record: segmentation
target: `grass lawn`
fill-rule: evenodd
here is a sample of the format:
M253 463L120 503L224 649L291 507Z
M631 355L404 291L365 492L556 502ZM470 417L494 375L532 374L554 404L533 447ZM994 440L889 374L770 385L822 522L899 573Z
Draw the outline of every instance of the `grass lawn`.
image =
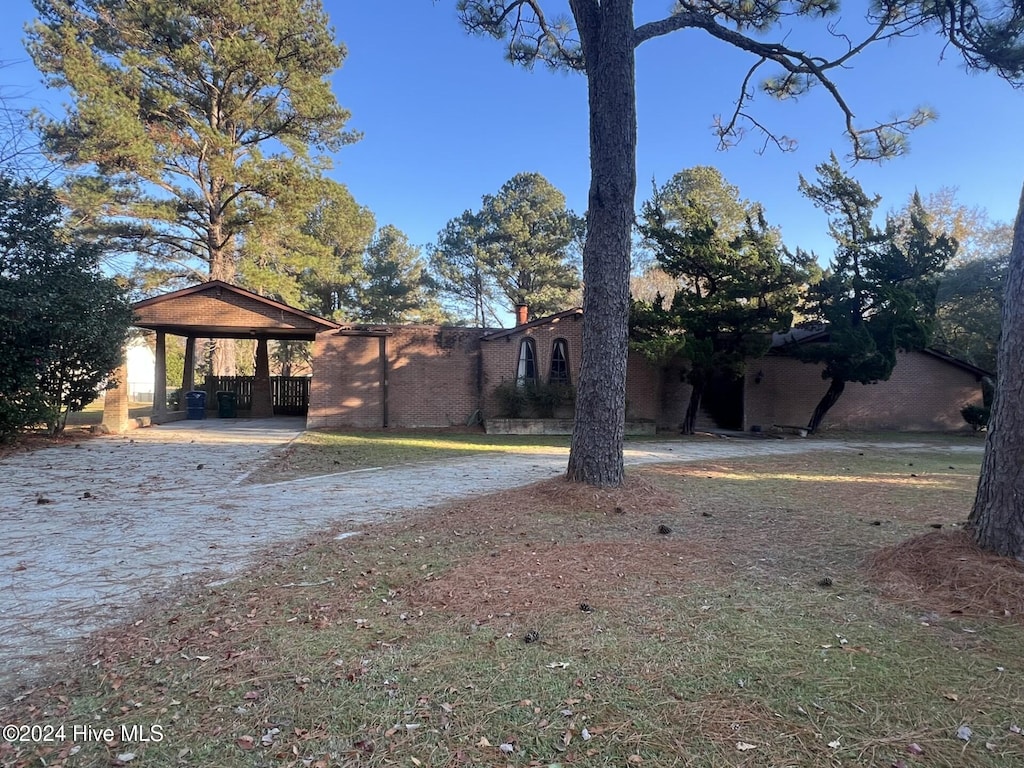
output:
M296 557L277 561L223 586L199 589L94 637L79 659L55 681L0 702L4 723L116 729L109 744L82 739L53 744L0 744L3 766L517 766L1012 766L1024 764L1024 571L1019 565L976 553L957 528L972 502L980 455L931 449L914 452L880 449L652 467L632 471L626 488L604 492L555 480L439 508L340 540L324 534ZM119 738L121 726L160 727L160 742ZM449 450L482 450L458 437Z
M88 405L81 412L68 413L67 427L96 425L102 423L104 403L103 398L99 398ZM129 418L136 418L140 416L149 416L152 412L152 404L129 402Z
M434 430L333 432L306 432L282 450L275 453L253 477L253 482L265 483L372 467L387 466L429 460L437 460L473 454L498 452L517 453L543 453L555 448L568 448L570 436L539 436L489 435L479 431Z

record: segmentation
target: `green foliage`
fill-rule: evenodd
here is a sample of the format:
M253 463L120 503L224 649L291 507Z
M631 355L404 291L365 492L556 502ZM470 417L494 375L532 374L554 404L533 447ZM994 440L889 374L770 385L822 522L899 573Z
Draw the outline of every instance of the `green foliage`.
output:
M528 404L527 388L514 380L506 380L497 386L494 391L497 402L498 416L506 418L520 418L525 414Z
M450 220L439 234L435 244L428 246L430 269L439 293L456 313L471 316L473 325L483 327L491 323L498 324L497 288L489 271L482 245L482 226L479 214L467 209L460 217Z
M1005 286L1009 265L1009 249L1003 255L991 258L983 258L959 264L945 271L939 284L936 300L937 308L935 334L932 342L934 346L952 356L991 372L995 372Z
M568 384L560 383L548 383L537 381L520 382L513 380L503 382L495 388L494 392L498 403L498 415L507 418L517 418L528 416L539 418L553 418L557 408L572 405L575 401L575 388Z
M392 225L384 225L377 233L367 250L363 260L364 280L350 290L350 314L357 320L376 323L437 322L444 320L444 316L433 295L433 286L419 249L409 243L405 234Z
M77 241L63 228L60 205L48 184L20 183L0 175L0 439L43 422L51 433L62 431L68 411L78 411L95 399L108 376L120 363L132 313L121 284L102 275L98 266L99 253L95 246Z
M1024 85L1024 6L1019 2L997 2L993 3L973 2L945 3L928 0L907 4L907 9L937 26L942 38L961 52L969 69L994 72L1015 86Z
M955 257L940 278L936 300L936 319L931 345L952 356L989 371L995 371L1004 291L1012 241L1012 229L1005 223L992 221L984 209L960 204L956 199L956 189L943 188L923 198L922 203L934 231L940 231L957 241L959 246ZM907 207L896 214L902 224L910 224L913 203L912 199Z
M990 416L990 408L972 404L961 409L961 414L965 422L971 426L974 431L980 431L987 428Z
M28 48L49 87L63 90L73 103L63 120L35 114L48 153L79 173L68 178L65 192L77 218L115 251L138 259L150 285L215 278L237 283L240 273L257 283L254 272L266 277L271 270L259 260L282 257L284 243L303 241L299 227L319 196L318 180L329 161L312 150L333 151L358 137L343 130L349 114L336 103L329 77L341 65L346 50L337 44L318 0L281 0L274 2L183 0L83 0L79 2L33 0L41 19L28 29ZM277 285L272 292L291 299L293 290Z
M472 302L475 321L481 324L495 316L494 297L501 295L511 307L520 303L528 306L531 319L569 308L580 284L577 254L584 228L583 221L566 208L564 195L538 173L520 173L504 184L498 194L483 196L481 210L475 213L468 211L448 223L431 252L431 262L443 295L466 307Z
M956 252L957 243L945 234L935 235L919 197L914 197L905 220L889 215L885 228L877 228L871 220L881 198L868 196L857 182L843 172L834 155L829 162L817 166L820 181L813 185L801 177L801 191L830 216L829 231L836 244L836 252L824 277L808 291L804 307L805 315L828 325L828 341L793 347L794 354L802 361L823 364L822 377L839 387L846 382L870 383L887 380L895 367L897 350L921 349L929 343L935 317L938 276ZM821 401L808 427L813 431L834 402Z
M302 228L303 234L313 241L299 275L302 298L300 305L324 317L344 316L344 300L363 277L363 258L372 240L376 226L374 215L369 209L359 205L345 186L325 180L322 195L316 206L310 211Z
M807 280L811 259L805 254L792 255L782 246L778 233L767 226L757 206L738 200L736 189L721 182L721 201L717 209L746 210L748 216L739 229L721 227L706 203L697 198L678 199L671 186L656 191L654 198L644 204L639 230L655 254L659 266L679 285L668 307L661 295L652 302L632 302L631 344L651 360L665 365L673 359L685 362L693 391L684 431L691 431L703 390L713 376L740 377L747 359L767 353L772 333L788 330L799 296L799 287ZM669 192L669 208L662 196Z

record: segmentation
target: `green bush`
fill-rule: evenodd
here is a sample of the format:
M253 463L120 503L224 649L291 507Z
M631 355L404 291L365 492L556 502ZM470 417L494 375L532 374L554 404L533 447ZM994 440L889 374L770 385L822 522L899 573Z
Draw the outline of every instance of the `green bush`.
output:
M553 418L556 407L573 404L575 397L575 389L568 384L520 383L513 381L503 381L494 391L498 404L498 416L506 418L519 418L532 416L538 418Z
M990 415L990 408L976 405L968 405L961 409L961 414L964 419L976 432L987 428Z
M96 398L111 373L119 365L132 315L124 286L103 274L99 264L100 252L96 246L78 239L67 229L55 193L47 183L18 182L0 174L0 405L0 439L6 439L23 430L43 423L51 434L62 431L69 411L79 411Z
M528 404L526 387L517 385L516 381L503 381L495 390L495 396L497 400L498 416L505 418L521 418L525 412Z

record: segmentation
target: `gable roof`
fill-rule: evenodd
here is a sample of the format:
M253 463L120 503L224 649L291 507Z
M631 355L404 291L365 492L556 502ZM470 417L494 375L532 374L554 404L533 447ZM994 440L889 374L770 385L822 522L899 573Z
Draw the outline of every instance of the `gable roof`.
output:
M186 336L199 336L213 338L241 338L257 336L287 340L313 340L317 332L340 328L338 323L312 314L219 280L213 280L133 303L134 326Z
M486 333L482 336L482 341L487 341L507 337L538 327L550 324L556 324L566 319L578 320L582 315L584 311L580 308L574 308L536 319L535 320L506 329L499 330Z

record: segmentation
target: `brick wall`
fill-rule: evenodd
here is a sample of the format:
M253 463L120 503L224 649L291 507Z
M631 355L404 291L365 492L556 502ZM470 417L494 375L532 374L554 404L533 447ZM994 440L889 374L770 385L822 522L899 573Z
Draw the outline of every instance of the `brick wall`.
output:
M899 353L897 364L889 381L873 384L848 383L841 398L825 417L822 429L842 429L957 430L968 429L959 412L964 405L981 402L981 385L974 374L925 353ZM819 366L802 363L782 355L766 357L749 365L745 385L746 429L755 424L767 428L774 424L801 426L807 423L817 403L828 388L828 381L821 379ZM764 375L760 384L753 382L759 370Z
M311 387L307 428L383 428L386 410L387 426L396 428L441 427L465 424L478 408L477 375L480 331L475 329L452 329L429 326L391 326L382 336L332 332L319 334L314 345L314 374ZM381 348L382 339L387 361L387 400L383 398Z
M661 416L664 375L661 368L651 364L640 354L630 350L627 361L626 402L626 418L648 420L658 422Z
M345 335L332 331L318 334L313 347L314 373L311 381L307 428L314 429L337 428L380 428L383 424L383 412L381 394L380 338L375 336Z
M383 337L387 355L387 425L396 428L462 426L479 408L484 419L501 415L494 392L500 383L515 380L521 341L528 337L535 342L539 380L548 381L554 340L566 340L572 384L578 380L583 325L578 314L566 314L547 322L484 338L482 330L417 326L392 326ZM968 429L958 412L966 403L981 403L981 387L974 374L924 353L901 354L891 380L873 385L848 384L845 393L827 416L822 428L865 429L948 430ZM315 371L311 386L308 426L312 428L381 428L386 414L381 379L380 336L331 331L319 334L314 347ZM779 355L750 362L745 379L743 428L805 425L828 383L820 378L820 368ZM691 387L682 379L680 366L664 367L652 365L637 353L630 353L627 380L627 418L655 420L660 429L676 430L684 418ZM707 413L699 414L698 430L715 428Z
M397 427L432 427L463 426L479 407L477 380L481 330L476 329L424 327L393 327L394 335L387 339L389 366L389 390L388 407L389 425Z

